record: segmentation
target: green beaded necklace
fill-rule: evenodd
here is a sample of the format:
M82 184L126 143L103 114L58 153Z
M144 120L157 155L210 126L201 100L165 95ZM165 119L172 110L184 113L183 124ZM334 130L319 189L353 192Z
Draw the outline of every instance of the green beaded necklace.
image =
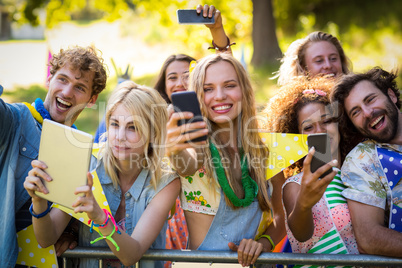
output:
M253 201L257 195L258 191L258 186L256 182L250 177L248 170L248 164L247 159L241 151L241 158L242 184L245 195L244 199L238 198L230 186L224 170L219 152L215 145L210 141L209 145L214 166L218 181L223 190L224 194L228 197L235 207L246 207L250 205Z

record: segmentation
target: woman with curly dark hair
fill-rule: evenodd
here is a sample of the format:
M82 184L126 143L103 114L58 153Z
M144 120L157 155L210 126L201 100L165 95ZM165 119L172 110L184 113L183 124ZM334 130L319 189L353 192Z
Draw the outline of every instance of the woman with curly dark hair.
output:
M340 168L345 148L338 148L342 143L335 118L336 112L331 105L329 97L330 92L334 85L334 80L322 77L310 79L299 77L283 87L269 102L263 113L267 119L265 127L268 131L283 133L297 133L304 134L327 133L330 139L332 156L333 160L313 173L310 169L311 160L316 150L311 149L303 162L296 169L301 172L287 179L283 186L283 203L285 211L285 219L288 238L291 244L293 252L302 253L336 253L330 249L323 250L323 243L326 238L331 237L333 248L336 248L338 253L358 254L356 241L352 229L351 220L346 200L341 194L344 187L341 181L339 169L333 168L332 172L325 176L320 176L326 171L334 167Z

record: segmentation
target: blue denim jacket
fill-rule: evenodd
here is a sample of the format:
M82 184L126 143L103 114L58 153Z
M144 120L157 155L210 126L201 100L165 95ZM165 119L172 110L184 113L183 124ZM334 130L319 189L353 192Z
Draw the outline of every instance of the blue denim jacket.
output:
M2 267L14 267L18 256L18 249L15 222L15 214L30 198L23 185L28 172L31 168L31 161L37 158L42 127L33 117L27 107L23 103L11 104L7 104L0 98L0 216L0 245L2 245L0 252L0 262Z
M227 243L232 242L238 246L242 239L254 239L257 234L258 229L262 215L262 211L259 205L257 198L248 206L235 209L232 208L226 203L222 189L221 192L221 198L217 212L213 220L206 236L201 244L197 249L200 250L230 250Z
M130 235L132 234L137 223L148 205L156 195L159 192L177 177L177 175L173 173L172 174L166 173L161 178L156 190L150 185L151 173L148 169L143 169L138 176L136 180L131 187L125 194L126 202L126 224L125 222L126 233ZM120 187L114 188L111 178L106 174L103 163L92 156L90 170L96 169L97 174L109 205L112 215L115 215L120 204L122 193ZM103 239L91 245L89 242L100 236L97 232L90 233L89 227L83 224L80 224L79 237L79 245L87 247L109 247ZM150 249L165 249L166 237L167 221L166 221L158 236L151 246ZM81 259L80 262L80 267L96 267L97 260ZM149 261L145 262L141 261L141 267L163 267L163 262L157 262Z

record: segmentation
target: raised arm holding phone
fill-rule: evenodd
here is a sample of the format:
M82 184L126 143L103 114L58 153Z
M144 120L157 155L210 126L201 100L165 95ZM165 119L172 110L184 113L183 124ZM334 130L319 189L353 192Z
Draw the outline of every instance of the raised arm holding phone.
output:
M345 155L344 146L329 98L329 94L335 82L325 77L319 77L311 79L300 77L281 87L277 94L270 99L263 113L267 118L267 131L282 133L292 133L309 134L308 138L310 150L302 163L296 162L283 186L283 202L285 210L286 227L287 233L293 252L298 253L334 253L336 247L336 253L351 254L358 254L357 244L352 228L351 218L346 200L342 195L342 190L346 188L341 182L339 168ZM334 247L323 249L325 241L329 236L332 240ZM320 141L319 133L327 133L322 137L329 136L329 143L324 139ZM330 151L331 155L325 156L325 151ZM323 154L319 158L319 150ZM313 169L315 161L318 165ZM312 147L314 142L317 148ZM328 150L322 149L329 146Z
M191 62L196 62L196 59L186 54L173 54L168 57L163 64L160 71L156 82L154 88L158 91L168 104L172 103L171 95L176 92L180 92L188 90L189 71ZM207 17L211 22L213 18L214 23L205 25L210 31L213 43L211 48L215 49L216 53L231 53L229 37L226 35L222 20L222 14L214 6L204 5L197 5L196 9L193 10L193 16L200 21L200 17ZM188 232L186 222L180 202L179 197L176 202L176 212L169 221L169 227L167 231L167 249L186 249L188 242ZM178 27L192 27L194 26L182 25L178 25ZM174 108L170 106L169 109L172 113Z
M189 90L196 92L204 121L178 125L179 120L190 119L195 115L185 111L173 113L167 125L167 153L175 169L181 176L182 186L181 201L185 214L189 231L189 248L203 250L233 250L238 252L239 263L244 266L253 264L262 251L271 251L284 235L284 229L276 220L276 214L271 219L271 210L281 204L280 198L275 198L275 193L271 195L268 190L272 186L266 181L264 160L267 156L268 152L257 131L250 131L244 127L258 129L255 117L255 108L253 91L245 70L240 62L227 53L206 56L198 62L190 76ZM190 141L208 134L208 141ZM258 232L260 225L265 227L261 227L261 233Z

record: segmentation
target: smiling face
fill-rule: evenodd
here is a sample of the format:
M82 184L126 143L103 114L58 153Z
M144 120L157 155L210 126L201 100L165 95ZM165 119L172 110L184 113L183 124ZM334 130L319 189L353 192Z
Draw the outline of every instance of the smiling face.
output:
M305 105L298 113L298 125L299 133L304 134L327 133L330 139L332 158L339 160L339 140L340 138L337 123L333 121L333 116L329 110L324 104L315 102Z
M366 80L363 80L356 84L345 99L345 110L348 116L358 131L366 137L381 142L391 142L396 136L398 128L398 109L395 104L397 98L391 89L388 90L389 97L387 96L371 82Z
M141 135L134 124L134 119L132 114L122 105L118 104L116 108L112 113L110 117L108 129L108 141L113 153L114 157L120 161L130 160L141 160L144 156L144 149L145 145Z
M342 69L342 65L338 50L336 48L332 43L325 41L319 41L317 42L312 42L306 50L305 55L305 62L307 70L310 76L315 76L318 74L334 75L335 76L339 75L343 73Z
M234 121L240 114L242 107L242 92L235 69L231 64L225 61L220 61L209 66L206 70L204 85L204 103L207 109L208 119L222 127L230 121Z
M48 77L47 82L49 90L44 102L44 106L47 110L53 120L59 123L71 126L74 123L78 116L85 107L91 107L96 101L98 95L92 96L92 91L94 72L86 71L88 72L83 72L77 69L70 69L69 65L67 64L58 70L55 74Z
M170 63L166 70L165 82L166 86L166 93L169 99L171 100L171 95L175 92L186 91L187 85L187 80L189 72L189 63L185 61L172 61L174 62Z

